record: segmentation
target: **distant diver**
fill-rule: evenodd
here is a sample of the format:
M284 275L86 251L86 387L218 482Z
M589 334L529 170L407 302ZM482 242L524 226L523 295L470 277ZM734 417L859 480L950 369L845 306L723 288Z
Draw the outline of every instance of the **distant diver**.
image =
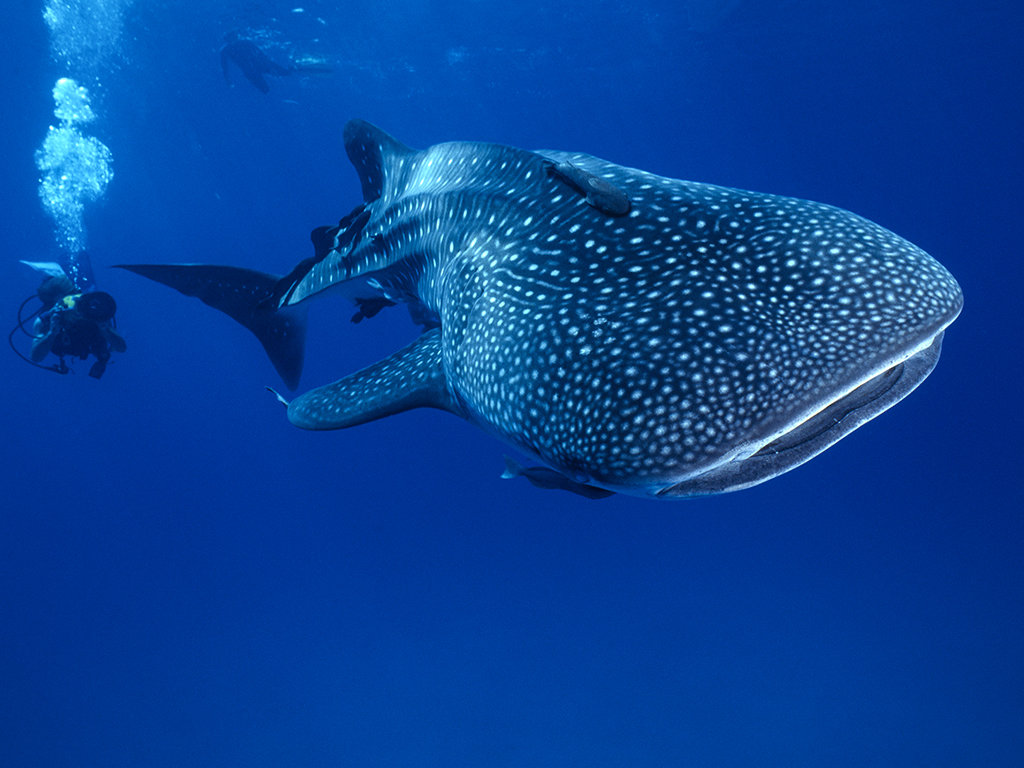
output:
M275 62L252 41L240 38L236 33L230 33L224 37L225 44L220 53L222 67L226 83L232 84L229 75L229 61L233 61L240 69L247 80L264 94L269 93L270 87L263 75L287 76L297 72L328 74L334 72L331 68L310 64L284 66Z
M124 353L127 348L126 342L115 329L116 302L108 292L80 289L59 264L23 262L47 275L36 294L25 300L19 309L16 324L9 335L9 342L13 350L23 359L35 366L63 374L71 371L64 358L68 356L84 360L91 356L97 358L89 371L89 376L97 379L101 378L113 352ZM32 338L30 356L26 357L14 344L14 335L19 329ZM26 304L37 297L42 305L31 315L23 319L22 314ZM51 353L60 361L49 366L40 364ZM26 330L25 323L34 318L32 331Z

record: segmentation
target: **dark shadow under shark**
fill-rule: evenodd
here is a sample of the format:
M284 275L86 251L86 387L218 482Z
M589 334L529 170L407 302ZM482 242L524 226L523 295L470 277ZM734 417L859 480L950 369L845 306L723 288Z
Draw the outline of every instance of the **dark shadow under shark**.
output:
M235 267L203 265L120 265L212 305L254 331L289 388L296 388L302 371L306 300L327 291L343 294L356 305L355 322L402 302L424 330L413 343L375 364L288 403L289 420L305 429L340 429L418 407L446 409L548 465L507 470L505 475L595 498L619 491L658 499L698 496L750 487L804 463L906 396L930 373L938 359L944 330L962 309L961 289L945 269L923 251L883 228L846 211L811 202L659 177L575 152L532 152L494 144L454 142L414 151L369 124L355 119L344 127L345 148L361 180L364 202L334 226L313 230L314 253L283 277Z

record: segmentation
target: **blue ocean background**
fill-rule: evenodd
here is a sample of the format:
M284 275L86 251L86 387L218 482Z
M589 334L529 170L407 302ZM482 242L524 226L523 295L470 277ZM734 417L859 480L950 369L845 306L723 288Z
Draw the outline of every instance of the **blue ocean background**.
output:
M53 376L4 352L0 380L0 768L154 766L1024 766L1024 498L1021 488L1024 313L1021 233L1024 168L1024 5L1018 0L682 0L305 2L50 0L49 6L83 13L111 38L82 33L78 51L55 51L42 0L5 3L1 66L0 309L13 327L17 306L38 287L38 275L20 262L58 259L53 222L40 204L35 154L54 119L51 90L60 76L87 86L98 118L84 129L111 148L114 176L102 200L87 205L85 223L98 285L118 299L118 327L129 345L97 382L80 362L72 376ZM446 413L419 410L342 432L301 432L263 386L281 384L254 337L219 312L110 265L137 262L217 262L282 273L311 254L310 229L335 222L362 199L341 142L343 123L366 118L414 148L457 139L580 151L663 175L830 202L883 224L931 253L961 281L966 302L933 375L905 401L804 466L749 491L678 503L619 496L598 502L500 479L505 447ZM335 380L409 343L418 331L400 309L354 326L341 299L313 303L302 390ZM219 70L223 35L244 33L282 64L308 55L328 62L335 74L272 79L269 95Z

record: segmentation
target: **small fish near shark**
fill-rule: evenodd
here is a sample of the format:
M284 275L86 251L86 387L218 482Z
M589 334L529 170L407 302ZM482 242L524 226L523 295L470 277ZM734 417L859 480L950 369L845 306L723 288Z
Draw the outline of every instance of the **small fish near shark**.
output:
M544 463L543 468L507 463L505 475L596 499L614 492L664 499L716 494L754 486L810 459L905 397L927 377L938 361L944 330L962 310L962 291L950 273L925 252L877 224L829 205L666 178L579 153L525 150L488 143L450 142L415 151L365 121L352 120L344 128L344 145L361 181L364 202L334 226L313 230L314 254L283 277L236 267L208 265L120 265L222 310L256 334L288 387L296 389L303 365L306 300L327 292L340 293L356 304L355 322L402 303L423 330L413 343L366 368L286 402L291 423L310 430L343 429L421 406L447 410Z

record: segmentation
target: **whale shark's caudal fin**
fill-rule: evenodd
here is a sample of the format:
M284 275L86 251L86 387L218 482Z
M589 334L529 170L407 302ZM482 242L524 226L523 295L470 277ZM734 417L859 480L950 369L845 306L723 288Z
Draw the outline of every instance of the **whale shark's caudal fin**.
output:
M297 388L303 367L306 330L306 304L279 308L274 298L282 280L280 276L237 267L193 264L132 264L117 266L173 288L186 295L198 298L206 304L225 313L255 334L263 346L276 370L290 391Z

